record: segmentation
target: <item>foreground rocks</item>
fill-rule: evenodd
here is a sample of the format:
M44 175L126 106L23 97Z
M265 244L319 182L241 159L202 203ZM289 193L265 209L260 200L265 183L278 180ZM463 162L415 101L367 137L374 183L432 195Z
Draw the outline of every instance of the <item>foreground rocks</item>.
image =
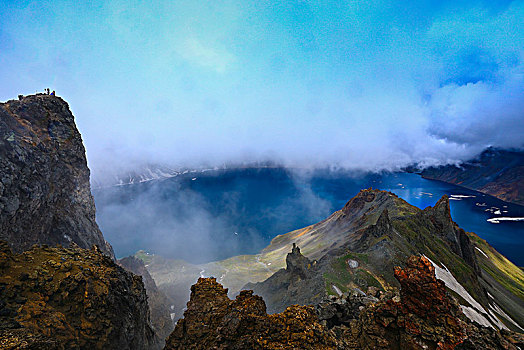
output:
M89 172L81 136L76 127L73 116L67 103L59 97L41 94L37 94L0 104L0 239L6 240L15 251L27 250L34 244L41 244L69 246L73 242L86 250L95 244L106 254L113 256L112 248L104 239L95 221L95 205L90 191Z
M0 349L153 349L158 348L159 341L155 336L150 323L146 293L141 278L126 271L96 248L89 250L74 248L67 249L59 248L35 247L21 254L13 254L5 241L0 243Z
M166 342L165 350L178 349L481 349L516 349L524 347L524 338L521 334L505 331L501 332L472 323L466 319L455 300L448 295L443 282L436 279L434 268L429 260L423 257L410 257L405 269L395 268L395 275L401 287L400 293L379 291L375 288L369 288L368 294L325 300L316 307L295 305L278 314L267 315L264 300L250 291L243 291L232 301L227 296L227 291L213 278L201 278L191 289L191 298L185 313Z
M167 340L165 349L332 349L336 347L337 342L331 333L323 326L319 324L314 308L307 306L292 306L282 313L270 315L266 314L266 307L262 298L254 295L252 291L241 291L235 300L230 300L227 295L227 290L217 283L215 278L199 278L198 282L191 287L191 297L183 319L179 320L173 332Z

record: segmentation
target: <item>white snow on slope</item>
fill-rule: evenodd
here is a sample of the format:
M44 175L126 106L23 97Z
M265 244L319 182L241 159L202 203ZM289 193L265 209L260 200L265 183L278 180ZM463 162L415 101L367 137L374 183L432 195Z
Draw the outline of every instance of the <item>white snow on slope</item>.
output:
M332 286L336 293L340 296L344 295L343 294L342 292L336 285L332 284Z
M505 318L513 324L518 328L523 331L524 331L524 329L518 324L508 315L494 302L492 305L490 305L494 312L498 313L501 316Z
M481 250L480 248L476 247L475 247L477 250L487 258L489 259L489 258L486 253Z
M480 324L486 327L490 327L493 328L493 327L489 321L474 309L470 307L462 305L460 305L462 311L470 320L475 321Z
M471 307L462 305L460 306L465 315L472 320L486 326L493 327L486 317L489 317L496 324L500 327L505 327L498 319L493 320L481 304L477 302L455 278L446 267L442 268L437 265L430 259L424 255L432 264L435 269L436 278L441 280L445 283L446 287L452 290L459 295L471 305Z

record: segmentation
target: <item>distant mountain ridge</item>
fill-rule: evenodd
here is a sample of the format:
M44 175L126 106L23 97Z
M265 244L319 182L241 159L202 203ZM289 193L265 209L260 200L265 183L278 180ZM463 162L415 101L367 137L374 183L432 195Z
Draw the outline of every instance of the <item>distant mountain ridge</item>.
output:
M488 148L480 154L478 158L463 163L458 166L451 165L427 168L421 171L421 176L428 179L437 180L454 184L491 195L505 201L521 205L524 205L524 151L512 150L505 150L493 148Z

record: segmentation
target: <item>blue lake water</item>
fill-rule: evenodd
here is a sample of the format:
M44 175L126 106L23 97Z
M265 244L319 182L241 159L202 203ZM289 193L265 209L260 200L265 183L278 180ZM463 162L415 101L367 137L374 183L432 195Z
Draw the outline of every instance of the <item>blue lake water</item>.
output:
M171 258L178 258L197 263L222 259L235 255L256 253L263 248L277 235L318 222L340 208L361 189L372 187L393 192L411 204L422 209L433 205L445 194L450 195L452 219L467 231L475 232L516 264L524 267L524 221L502 221L497 225L486 220L495 217L524 217L524 207L509 204L487 195L445 183L424 179L415 174L401 173L370 174L359 176L342 172L331 172L323 171L307 172L276 168L249 168L190 173L171 178L126 186L117 186L93 191L97 208L97 220L105 237L113 246L118 257L134 254L139 249Z

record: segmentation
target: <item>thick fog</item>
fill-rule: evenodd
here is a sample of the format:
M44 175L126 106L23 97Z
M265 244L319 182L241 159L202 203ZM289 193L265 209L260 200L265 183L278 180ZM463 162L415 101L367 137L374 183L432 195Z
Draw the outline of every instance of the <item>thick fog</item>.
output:
M5 100L49 87L69 102L84 140L93 177L130 170L146 163L191 167L269 161L300 168L333 166L367 170L394 169L416 162L422 164L449 163L474 156L487 146L523 147L524 121L524 1L353 1L349 2L279 1L158 1L153 4L135 1L92 2L88 6L76 3L4 1L0 9L0 99Z
M154 181L128 186L118 186L96 189L94 193L98 209L97 220L106 238L110 240L118 256L133 255L139 248L170 258L175 258L197 263L223 259L237 255L256 253L268 245L273 236L320 221L337 209L330 201L320 197L312 188L310 172L267 168L263 169L250 169L191 173L160 181ZM341 195L344 201L348 199L349 195Z

